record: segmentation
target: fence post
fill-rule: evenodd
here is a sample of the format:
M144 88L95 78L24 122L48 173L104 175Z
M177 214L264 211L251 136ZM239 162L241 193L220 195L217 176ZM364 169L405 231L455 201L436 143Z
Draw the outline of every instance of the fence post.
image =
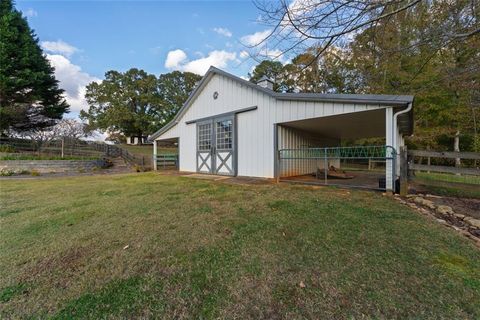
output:
M328 169L327 152L327 148L324 148L324 183L327 184L328 182Z
M400 195L403 196L407 195L408 191L408 163L407 152L407 148L406 146L402 146L401 148L400 146Z
M155 139L153 142L153 153L152 157L153 161L153 170L156 171L157 169L157 142Z

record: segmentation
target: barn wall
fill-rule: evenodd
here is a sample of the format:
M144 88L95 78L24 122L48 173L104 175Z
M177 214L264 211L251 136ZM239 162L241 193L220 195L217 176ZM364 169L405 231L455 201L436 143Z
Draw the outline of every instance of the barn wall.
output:
M340 140L329 138L324 138L312 136L308 133L295 129L279 125L278 128L278 142L279 150L286 149L317 148L339 146L340 144ZM325 161L322 159L285 159L280 161L279 173L281 177L285 177L315 173L319 169L325 169ZM332 165L339 169L340 165L340 159L329 159L327 163L327 167Z
M177 124L169 130L161 135L157 140L179 137L180 170L196 172L196 124L186 124L187 121L195 120L254 106L258 106L258 110L237 114L237 138L238 176L274 177L274 124L279 123L305 119L385 108L379 105L353 104L338 103L277 100L264 93L222 75L214 74L195 100L191 106L179 120ZM219 92L218 99L213 99L213 92Z

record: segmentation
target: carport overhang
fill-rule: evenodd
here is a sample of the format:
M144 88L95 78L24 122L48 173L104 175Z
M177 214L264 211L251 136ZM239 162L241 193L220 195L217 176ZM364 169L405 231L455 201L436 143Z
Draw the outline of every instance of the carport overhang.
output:
M385 137L386 133L386 108L328 116L281 123L278 124L299 130L313 136L329 138L339 140L368 138ZM413 128L411 118L413 113L411 112L399 116L398 123L399 132L403 135L411 134ZM393 114L402 108L394 108Z

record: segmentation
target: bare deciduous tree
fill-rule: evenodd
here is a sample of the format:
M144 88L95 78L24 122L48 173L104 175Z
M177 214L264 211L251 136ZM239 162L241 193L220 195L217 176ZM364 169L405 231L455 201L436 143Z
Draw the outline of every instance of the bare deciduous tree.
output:
M290 2L285 0L275 1L258 1L254 3L261 13L258 21L268 27L263 38L253 42L243 43L253 51L249 55L258 60L269 58L277 59L285 55L294 55L304 52L310 48L315 48L316 53L311 62L312 63L331 46L342 46L349 42L359 33L380 23L385 23L394 16L420 5L427 5L431 10L456 11L452 9L459 3L463 1L461 13L463 23L459 24L447 18L442 20L431 26L430 33L421 39L422 43L429 42L435 42L439 48L453 41L461 41L466 38L480 33L480 28L478 16L479 5L477 0L450 1L410 0L369 0L365 1L351 0L294 0ZM412 47L421 43L412 43Z
M35 145L35 149L40 153L43 147L44 147L53 141L62 141L62 155L63 153L63 143L66 138L72 142L81 138L90 136L91 132L88 132L87 125L78 121L74 119L63 119L53 126L48 128L36 129L25 131L19 134L20 137L30 139Z
M83 123L73 119L65 119L56 124L51 130L53 135L58 138L66 138L75 140L78 139L89 136L89 133L87 129L87 125Z

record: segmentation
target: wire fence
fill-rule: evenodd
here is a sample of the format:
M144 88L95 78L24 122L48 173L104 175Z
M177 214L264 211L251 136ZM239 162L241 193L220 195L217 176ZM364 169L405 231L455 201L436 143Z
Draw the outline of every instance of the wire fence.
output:
M61 139L45 142L41 142L27 139L11 138L0 138L0 153L7 154L28 154L42 157L42 156L75 157L79 158L106 157L121 157L129 164L137 167L137 171L142 171L151 169L150 162L144 155L138 155L116 145L111 145L104 143L89 141L85 141L77 139Z

